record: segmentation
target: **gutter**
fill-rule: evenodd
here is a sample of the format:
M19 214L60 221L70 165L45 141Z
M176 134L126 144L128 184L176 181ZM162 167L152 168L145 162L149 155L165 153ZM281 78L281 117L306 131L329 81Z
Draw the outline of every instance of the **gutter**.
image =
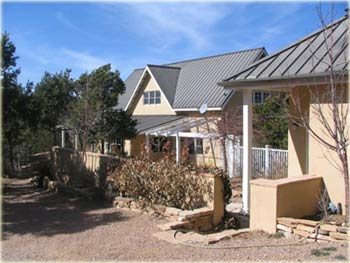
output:
M272 89L281 88L287 88L299 86L307 86L316 85L329 84L330 80L330 73L322 73L318 74L314 74L312 75L308 74L296 76L275 77L267 78L260 78L256 79L252 78L248 79L241 79L229 81L222 81L218 83L218 85L228 89L232 88L239 89L246 88L250 88L254 89L263 87ZM348 71L338 71L333 74L340 79L336 80L340 83L348 83Z

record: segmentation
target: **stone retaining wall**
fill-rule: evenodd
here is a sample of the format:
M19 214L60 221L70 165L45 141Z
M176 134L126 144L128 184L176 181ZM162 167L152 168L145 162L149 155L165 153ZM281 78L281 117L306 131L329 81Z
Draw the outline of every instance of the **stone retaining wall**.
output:
M349 227L341 226L335 224L329 223L323 223L319 221L308 220L302 219L297 219L285 217L278 217L277 220L277 231L280 232L286 233L286 235L291 234L303 237L317 241L343 241L350 240L349 233Z
M148 205L146 202L130 198L122 197L116 197L113 203L115 207L147 212L153 214L161 215L167 218L170 222L162 226L164 230L183 228L191 230L204 231L202 232L208 231L212 229L214 225L214 210L210 208L205 207L192 210L185 210L179 209L172 207L168 207L161 205Z

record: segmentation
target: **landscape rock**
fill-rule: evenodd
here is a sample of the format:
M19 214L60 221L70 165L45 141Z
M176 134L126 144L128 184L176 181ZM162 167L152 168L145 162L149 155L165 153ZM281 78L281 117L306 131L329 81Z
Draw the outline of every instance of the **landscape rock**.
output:
M332 232L337 232L337 228L339 228L335 225L327 224L322 224L320 227L320 229Z
M164 215L167 216L178 216L180 212L184 211L182 210L177 208L171 207L166 207L165 210Z
M342 240L350 240L350 237L346 234L341 233L337 232L331 232L330 231L329 236L335 239Z
M293 232L293 229L292 228L281 224L277 224L277 229L279 230L283 230L284 232L291 233Z

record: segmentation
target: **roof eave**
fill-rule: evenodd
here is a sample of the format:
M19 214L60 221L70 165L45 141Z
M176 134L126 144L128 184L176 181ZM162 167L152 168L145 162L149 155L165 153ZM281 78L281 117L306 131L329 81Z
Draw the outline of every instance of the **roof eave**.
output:
M263 88L274 89L284 89L298 86L302 86L321 85L329 84L330 78L330 73L322 73L320 74L307 75L297 76L291 76L270 78L258 79L246 79L226 81L219 82L218 85L222 86L227 89L233 89L237 90L248 89L259 89ZM340 71L335 73L336 76L341 77L337 80L339 84L340 83L348 83L348 71Z

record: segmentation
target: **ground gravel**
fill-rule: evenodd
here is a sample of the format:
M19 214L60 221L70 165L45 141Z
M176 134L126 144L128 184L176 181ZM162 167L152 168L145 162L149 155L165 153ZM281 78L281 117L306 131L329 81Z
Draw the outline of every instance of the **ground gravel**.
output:
M178 244L171 244L157 239L151 235L159 231L156 226L165 221L146 214L118 209L72 196L54 193L34 187L26 180L12 180L4 179L3 183L2 260L9 261L76 261L128 260L167 261L175 260L188 261L233 261L250 260L254 261L267 260L322 261L337 261L336 256L342 255L348 260L348 244L303 242L301 246L267 248L224 249L216 250L189 247ZM212 246L238 246L256 244L277 244L293 242L295 238L273 238L262 232L252 232L218 243ZM320 249L332 247L336 250L330 252L329 256L316 257L310 253L314 249Z

